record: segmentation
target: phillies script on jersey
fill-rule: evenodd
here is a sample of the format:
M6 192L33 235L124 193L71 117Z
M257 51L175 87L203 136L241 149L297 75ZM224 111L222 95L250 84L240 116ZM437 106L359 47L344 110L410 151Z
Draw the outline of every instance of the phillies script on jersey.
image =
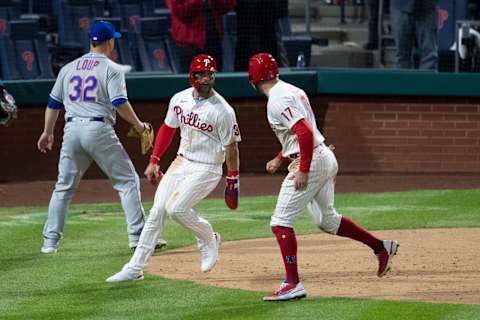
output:
M183 110L180 106L176 105L175 107L174 105L174 110L177 115L179 118L180 122L186 125L197 128L198 129L203 131L212 132L214 127L210 124L204 122L203 123L201 119L199 119L199 115L193 112L188 113L190 114L185 115L183 114Z

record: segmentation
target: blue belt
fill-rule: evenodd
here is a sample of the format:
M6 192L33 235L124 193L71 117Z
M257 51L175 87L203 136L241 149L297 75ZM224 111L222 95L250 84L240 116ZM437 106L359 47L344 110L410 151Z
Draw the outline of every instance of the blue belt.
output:
M71 122L75 120L76 119L78 119L86 121L90 121L105 122L104 117L67 117L66 122Z

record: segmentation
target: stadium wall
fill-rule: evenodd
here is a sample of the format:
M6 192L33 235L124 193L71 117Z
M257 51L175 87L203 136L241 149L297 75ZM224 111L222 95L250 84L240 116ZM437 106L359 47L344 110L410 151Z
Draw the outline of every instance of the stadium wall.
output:
M309 72L289 74L286 79L307 89L317 116L317 123L327 138L327 142L334 145L340 165L340 173L425 173L480 173L480 99L474 91L458 94L455 83L436 88L437 93L422 87L421 82L433 89L431 81L423 79L415 85L403 78L404 73L387 81L368 74L348 76L340 72L322 70L318 72ZM5 83L19 101L20 108L19 118L8 127L0 127L0 157L2 165L0 181L55 179L63 126L63 119L58 120L55 135L55 149L45 156L36 150L36 142L43 128L44 106L53 81L30 82ZM265 110L266 99L254 92L245 81L245 75L230 75L218 76L218 91L226 96L236 111L243 138L241 145L241 172L246 173L263 173L266 162L278 152L280 147L266 121ZM187 85L187 78L183 76L165 78L153 77L129 77L127 84L132 103L140 118L150 122L157 128L162 124L169 96ZM137 141L125 137L129 126L122 120L118 120L116 128L140 175L149 160L140 155ZM161 163L164 169L175 155L178 139L178 135ZM86 178L96 178L104 176L95 165L86 174ZM363 85L364 91L358 90Z

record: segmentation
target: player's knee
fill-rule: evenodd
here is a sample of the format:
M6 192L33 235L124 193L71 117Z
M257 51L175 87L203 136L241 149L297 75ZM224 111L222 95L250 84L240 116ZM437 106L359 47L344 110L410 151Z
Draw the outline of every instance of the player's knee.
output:
M168 215L172 217L174 217L181 214L185 212L185 208L184 210L183 206L179 205L179 203L172 201L174 202L167 202L165 209Z
M154 206L150 209L149 214L147 221L160 221L163 216L167 214L165 208L158 206Z
M320 229L327 233L332 234L336 234L341 222L341 215L339 215L333 207L332 207L323 211L324 213L321 222L317 224Z
M75 190L75 185L73 184L66 184L62 183L62 184L57 183L57 184L54 191L54 196L59 199L70 199L73 197Z

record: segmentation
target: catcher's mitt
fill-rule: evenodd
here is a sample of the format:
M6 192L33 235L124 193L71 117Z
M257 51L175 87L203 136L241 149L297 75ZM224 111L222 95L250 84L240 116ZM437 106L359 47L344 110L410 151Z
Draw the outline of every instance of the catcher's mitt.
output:
M17 107L15 101L15 100L11 94L9 94L7 90L1 87L0 88L0 124L2 124L6 126L12 120L17 118Z
M128 137L139 138L140 138L140 143L142 155L144 155L152 148L154 139L154 131L152 126L150 123L144 122L145 129L142 133L138 133L135 129L134 127L131 127L127 135Z

